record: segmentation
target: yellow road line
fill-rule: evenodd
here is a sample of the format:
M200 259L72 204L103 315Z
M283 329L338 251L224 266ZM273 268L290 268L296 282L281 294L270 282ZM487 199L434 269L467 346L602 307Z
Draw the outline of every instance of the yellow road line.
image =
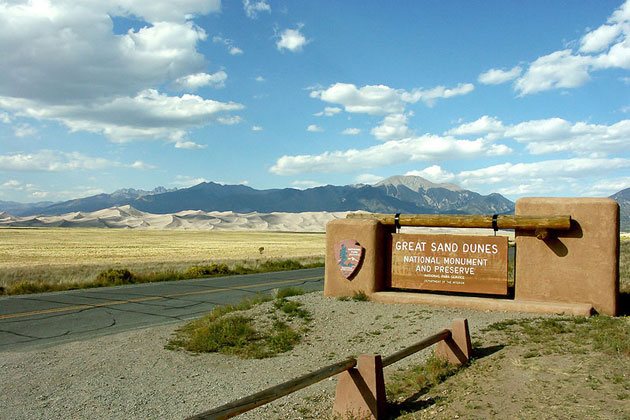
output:
M132 299L107 302L92 304L69 306L29 312L0 315L0 320L38 315L62 312L79 310L117 305L128 303L136 303L156 300L169 298L214 293L223 291L244 289L258 287L283 284L300 281L308 281L322 278L322 276L315 276L317 277L302 278L264 283L250 285L230 287L189 292L160 296L155 296Z

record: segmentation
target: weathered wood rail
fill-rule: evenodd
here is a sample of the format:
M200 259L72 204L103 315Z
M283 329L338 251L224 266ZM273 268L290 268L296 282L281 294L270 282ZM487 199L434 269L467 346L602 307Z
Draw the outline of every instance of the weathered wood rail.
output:
M248 396L188 418L187 420L219 420L228 419L275 400L335 375L353 370L359 363L355 357L329 365L315 371ZM417 343L380 360L380 356L368 356L378 358L379 362L377 367L380 371L380 384L381 392L377 392L369 399L372 403L376 402L379 408L371 407L366 411L372 411L372 417L378 419L384 406L384 384L382 380L382 368L390 365L434 344L444 342L442 356L449 361L460 364L466 363L470 356L470 339L467 321L463 319L454 320L452 329L446 328L424 339ZM344 407L358 403L355 401L342 401L340 404ZM339 397L339 387L338 385L336 401ZM358 402L359 407L363 407L362 402ZM365 356L359 356L359 360ZM337 400L334 404L337 408Z
M398 225L403 226L428 227L485 228L494 228L493 218L498 229L510 229L533 230L542 229L569 230L571 226L571 217L567 215L553 216L528 216L506 215L461 215L442 215L420 214L398 214ZM383 224L392 226L396 225L396 214L390 214L358 213L348 213L346 218L357 218L374 219Z

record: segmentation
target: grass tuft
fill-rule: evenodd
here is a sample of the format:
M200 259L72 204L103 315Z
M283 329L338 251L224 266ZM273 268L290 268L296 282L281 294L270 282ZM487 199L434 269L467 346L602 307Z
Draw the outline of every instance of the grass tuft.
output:
M246 299L235 305L226 305L218 307L202 318L193 321L183 326L175 332L175 337L168 341L166 348L175 350L182 349L196 353L209 352L218 352L223 354L234 355L244 358L262 358L271 357L290 350L301 341L301 335L290 325L297 317L304 326L312 319L310 313L302 308L300 302L288 301L287 297L300 295L305 292L296 288L287 288L278 290L275 297L260 295L254 298ZM274 313L267 318L257 320L239 313L271 300L273 300ZM305 332L309 329L305 327L301 330Z
M386 386L386 393L389 400L395 401L408 396L416 394L423 394L442 382L447 378L455 374L461 367L449 363L443 359L438 357L433 354L425 362L405 371L395 372Z
M626 317L611 317L603 315L597 315L588 317L531 318L498 322L487 327L481 331L500 331L508 333L508 344L516 344L529 343L546 350L561 353L570 353L583 352L583 345L591 345L594 349L610 355L621 355L630 357L630 320ZM553 347L548 343L556 343ZM540 350L536 348L532 350Z
M359 301L364 302L369 301L369 297L368 296L365 292L361 290L362 291L354 291L352 299L355 301Z

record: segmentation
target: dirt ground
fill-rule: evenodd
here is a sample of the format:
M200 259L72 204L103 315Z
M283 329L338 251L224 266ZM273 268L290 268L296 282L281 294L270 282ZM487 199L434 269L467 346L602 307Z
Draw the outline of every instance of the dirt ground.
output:
M630 419L630 355L615 351L606 345L616 345L610 342L601 343L591 335L599 328L586 322L583 328L575 324L575 318L560 322L568 327L545 332L540 320L520 322L507 326L501 325L472 334L475 358L470 365L428 392L402 397L390 404L388 418L417 419ZM630 340L630 318L619 318L626 324L618 331L622 334L621 339Z

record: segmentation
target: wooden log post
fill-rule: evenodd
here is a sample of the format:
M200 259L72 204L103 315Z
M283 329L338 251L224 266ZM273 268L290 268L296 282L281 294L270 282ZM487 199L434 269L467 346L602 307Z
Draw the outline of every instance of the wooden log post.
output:
M431 227L476 228L494 228L493 215L438 215L416 214L400 214L398 219L400 226ZM561 230L565 231L571 229L571 217L567 215L553 216L500 215L496 216L496 227L499 229L514 229L527 230L546 229ZM379 221L382 225L394 226L396 222L394 214L349 213L346 218L357 219L370 219Z

